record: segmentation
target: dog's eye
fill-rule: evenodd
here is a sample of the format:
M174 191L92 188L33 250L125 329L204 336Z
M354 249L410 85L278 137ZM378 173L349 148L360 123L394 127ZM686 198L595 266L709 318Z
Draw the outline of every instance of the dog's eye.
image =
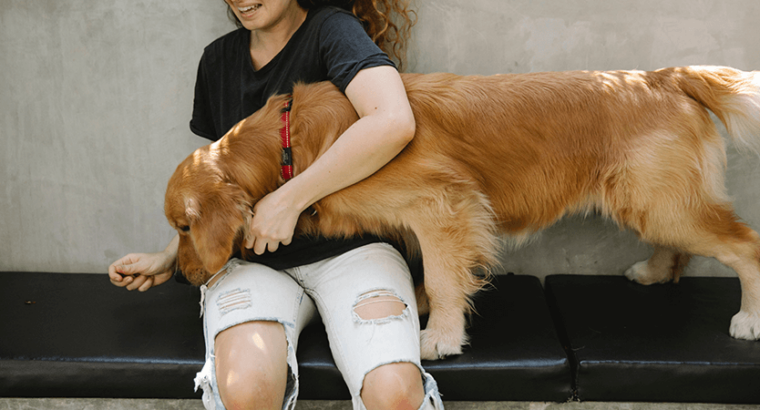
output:
M190 228L189 226L180 226L177 228L184 232L189 232Z

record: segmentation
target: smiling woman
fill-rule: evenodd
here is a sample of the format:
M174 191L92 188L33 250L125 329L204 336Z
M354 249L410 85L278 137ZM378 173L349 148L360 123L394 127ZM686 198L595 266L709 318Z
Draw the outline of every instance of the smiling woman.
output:
M335 361L349 388L355 409L442 409L436 381L421 367L419 322L411 274L402 256L382 238L369 235L336 239L293 234L297 220L316 201L372 175L397 155L411 140L415 131L414 117L395 63L403 61L403 50L414 15L402 0L309 1L301 0L226 0L228 12L240 27L206 46L198 68L191 131L214 142L235 129L235 125L263 107L270 95L291 93L295 83L332 82L347 98L359 119L307 169L299 170L284 185L278 181L279 163L271 165L272 173L262 169L255 177L271 182L273 188L260 195L235 193L217 170L228 165L214 162L220 150L234 150L222 140L205 148L206 161L212 168L204 185L229 188L217 196L167 190L166 215L178 234L163 253L128 255L109 266L109 275L114 285L145 291L168 280L177 266L183 266L178 276L200 286L206 345L206 363L195 383L204 390L203 401L207 409L263 407L293 409L299 391L298 370L295 353L300 330L319 312L325 320ZM246 236L245 246L253 252L227 253L208 250L232 247L219 235L204 235L211 226L230 226L227 237ZM209 202L230 201L242 196L246 205L222 214L213 212ZM377 295L379 288L392 297L377 297L359 303L363 295ZM226 223L208 223L215 218ZM259 162L248 167L263 168ZM213 253L217 258L199 257Z
M280 29L279 23L283 20L294 17L302 22L306 15L306 10L300 7L298 3L287 0L225 0L229 6L229 10L238 22L244 27L250 31L254 32L258 30L258 34L274 29Z
M354 14L361 22L366 32L375 44L383 50L402 70L406 49L406 41L409 37L409 31L416 21L416 14L408 8L406 3L393 0L360 0L356 1L348 0L297 0L299 7L306 10L325 5L329 5L341 8ZM250 31L250 25L256 10L263 6L263 0L254 0L250 1L242 0L224 0L229 5L227 17L239 27L247 27ZM276 0L273 2L290 3L290 2Z

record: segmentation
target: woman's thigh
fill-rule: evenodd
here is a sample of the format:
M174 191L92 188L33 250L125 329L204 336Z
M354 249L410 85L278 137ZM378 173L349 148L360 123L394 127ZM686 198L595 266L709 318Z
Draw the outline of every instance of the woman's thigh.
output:
M385 244L371 244L331 259L296 269L292 272L316 303L327 331L333 356L355 400L359 399L365 376L379 366L392 363L411 363L421 370L419 344L419 323L412 279L405 261L392 246Z

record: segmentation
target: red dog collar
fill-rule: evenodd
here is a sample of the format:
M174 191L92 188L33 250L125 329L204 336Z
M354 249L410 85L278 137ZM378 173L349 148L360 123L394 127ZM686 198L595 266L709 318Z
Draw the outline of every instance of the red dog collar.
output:
M287 181L293 177L292 154L290 136L290 115L292 100L286 101L282 112L281 119L283 123L283 127L280 129L280 133L283 150L282 149L281 170L281 176Z

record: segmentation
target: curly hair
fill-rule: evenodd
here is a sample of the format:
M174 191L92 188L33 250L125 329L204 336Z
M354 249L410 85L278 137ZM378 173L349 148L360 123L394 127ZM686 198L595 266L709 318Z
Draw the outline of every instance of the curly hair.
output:
M406 58L406 49L412 27L416 22L416 13L408 7L408 0L297 0L299 5L306 10L320 6L329 5L338 7L351 12L361 21L365 30L374 43L392 59L397 64L401 72ZM243 26L237 18L232 10L228 6L228 17L239 27Z

